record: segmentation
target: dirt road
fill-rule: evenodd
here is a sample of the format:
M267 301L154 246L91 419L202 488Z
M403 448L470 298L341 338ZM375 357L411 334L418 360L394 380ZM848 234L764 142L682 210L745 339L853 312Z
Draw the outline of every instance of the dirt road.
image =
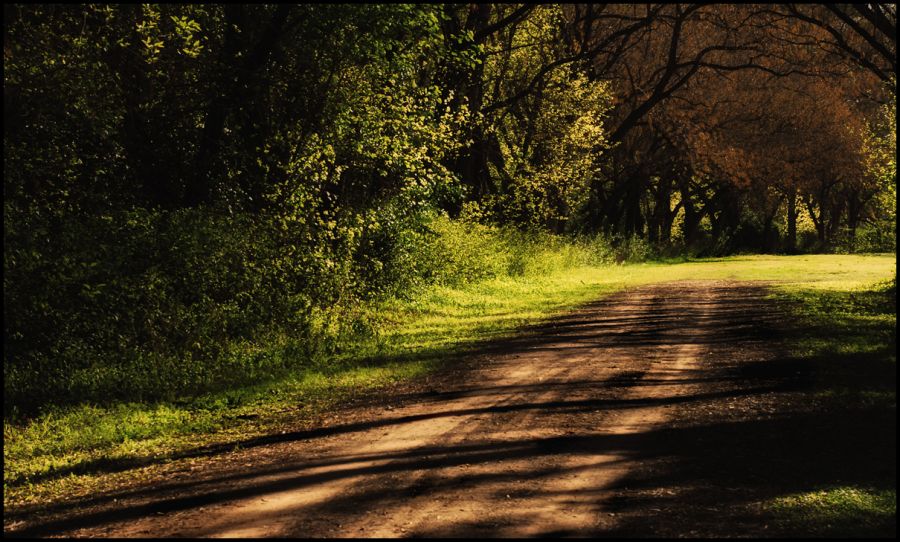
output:
M457 367L340 414L330 426L245 442L242 450L225 453L184 476L94 499L28 522L10 535L251 537L272 536L323 537L621 535L768 535L760 499L803 486L807 478L795 473L798 450L771 455L772 433L802 440L807 422L802 412L785 417L783 402L802 382L805 372L779 357L778 329L783 318L766 298L762 285L728 282L675 282L628 290L522 332L514 339L492 343ZM805 475L821 478L826 466Z

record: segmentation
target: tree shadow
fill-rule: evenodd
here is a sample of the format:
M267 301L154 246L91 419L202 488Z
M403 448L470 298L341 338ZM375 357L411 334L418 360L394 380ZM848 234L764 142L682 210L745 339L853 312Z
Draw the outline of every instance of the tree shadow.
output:
M576 435L511 442L482 442L443 447L429 446L387 454L363 454L297 463L161 488L141 488L130 495L147 499L143 503L122 507L110 502L111 496L90 502L69 503L70 510L92 510L70 514L66 518L33 523L25 529L5 534L16 536L39 536L213 504L275 492L312 487L332 480L366 475L368 479L352 492L303 509L303 516L351 517L370 507L388 508L425 493L435 494L525 477L534 481L567 474L565 468L534 462L543 467L526 472L489 472L471 476L442 477L394 487L388 496L378 479L395 473L444 469L457 465L482 465L565 455L615 454L644 465L615 484L616 498L602 502L602 512L616 513L615 527L598 528L592 534L607 536L670 536L693 532L703 536L772 535L759 525L760 515L747 512L749 505L783 495L831 486L896 487L896 417L894 409L872 408L828 413L798 410L774 418L707 423L621 435ZM709 404L726 399L757 396L796 388L796 364L789 360L777 360L735 369L722 381L729 389L682 398L664 398L660 403L696 402ZM496 407L502 410L533 409L551 413L613 407L609 402L597 401L557 401ZM452 536L489 535L508 526L487 521L453 525ZM425 529L412 533L418 536L444 536L446 531ZM342 469L310 474L303 471L330 464ZM891 534L890 525L881 525L867 532L873 535ZM283 440L310 437L314 432L282 436ZM222 483L243 479L239 486L222 488ZM586 534L549 531L541 535ZM771 385L772 379L788 382L780 387ZM385 423L406 423L402 417ZM661 488L674 488L672 493L659 492Z
M315 459L279 460L263 467L239 468L200 480L181 481L87 498L41 509L42 517L28 517L34 510L20 509L4 520L29 519L25 528L5 532L9 536L43 536L290 490L308 489L330 482L364 476L352 489L312 505L297 507L296 522L285 527L289 535L313 531L304 521L343 523L373 510L399 507L421 496L433 498L528 480L532 484L524 489L530 497L556 497L539 482L560 476L579 475L585 467L571 468L558 458L613 454L633 467L611 487L586 488L579 495L594 495L593 508L597 518L615 517L574 533L551 527L537 536L591 535L628 537L657 536L797 536L817 534L781 523L762 505L777 497L829 487L896 488L896 405L835 403L825 409L809 402L809 392L832 367L856 367L856 379L850 382L856 390L896 390L896 367L847 353L822 359L768 355L757 359L711 361L702 376L686 373L674 379L645 379L641 373L620 375L614 378L540 384L540 392L551 386L580 393L570 399L538 400L400 416L247 439L238 444L247 448L390 427L444 417L530 412L545 416L614 411L653 405L673 407L679 414L671 425L638 433L569 435L512 441L481 440L442 446L429 445L387 453L363 453ZM741 347L775 339L776 316L761 310L767 303L757 290L748 289L746 311L714 310L708 334L692 338L715 349L730 341ZM399 399L440 404L467 395L529 394L538 391L537 384L506 386L471 383L443 390L408 395ZM561 333L579 337L579 328L597 322L589 317L572 315L526 329L514 349L552 344ZM648 315L630 324L655 329L655 340L627 342L628 346L655 348L659 339L670 345L679 331L679 317L672 312L692 310L682 304L676 309L642 307ZM410 533L415 536L503 536L511 526L493 519L480 518L447 526L422 526ZM674 397L625 399L600 397L601 390L632 386L638 380L648 386L688 383L701 385L699 392ZM870 525L838 524L824 532L830 535L894 536L896 532L895 518ZM749 408L728 419L728 405L773 399L780 405L775 414ZM264 513L213 528L199 535L212 536L243 521L266 521ZM233 449L233 444L198 449L183 457L218 454ZM447 474L447 469L462 465L493 466L480 472ZM442 476L402 477L401 473L442 471ZM505 470L498 466L525 463L529 470ZM341 467L330 470L309 472L324 467ZM757 323L746 329L748 319Z
M655 298L642 305L620 310L621 298L628 292L622 292L585 304L576 311L528 325L507 338L463 343L451 348L438 348L412 353L404 353L366 358L361 364L375 367L415 361L441 361L444 368L483 365L494 356L519 356L548 351L564 354L601 347L642 348L688 344L712 345L730 343L738 335L745 341L766 341L772 337L775 323L779 321L780 313L772 307L763 290L754 285L739 285L725 288L717 288L739 303L736 307L691 299L689 305L664 306ZM73 475L114 473L175 460L214 456L239 448L249 448L292 440L303 440L369 429L375 425L361 423L325 427L198 447L168 454L118 458L98 458L28 476L4 481L10 488L26 483L38 483ZM528 389L492 389L475 386L441 393L407 394L389 400L440 401L469 395L509 393ZM687 311L692 320L716 331L701 336L682 333ZM643 375L621 375L602 385L627 387ZM574 391L579 385L597 386L596 381L577 383L559 383ZM413 420L383 420L376 423L386 426ZM714 307L713 316L702 316L703 309ZM380 395L363 399L372 402L385 400ZM548 388L548 384L542 383L533 387Z

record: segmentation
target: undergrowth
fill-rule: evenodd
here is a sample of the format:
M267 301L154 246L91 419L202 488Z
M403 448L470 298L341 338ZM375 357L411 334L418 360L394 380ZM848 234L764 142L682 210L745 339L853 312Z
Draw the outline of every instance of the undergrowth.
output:
M199 448L217 443L233 443L281 429L286 424L303 426L361 393L420 376L453 362L472 345L514 333L517 328L630 286L672 280L697 279L770 280L783 292L846 292L895 273L893 256L745 256L720 259L614 264L614 249L595 240L553 241L512 232L444 221L435 222L431 257L447 259L443 275L398 295L377 297L343 312L353 317L334 323L332 343L317 355L285 363L284 359L306 355L299 339L282 334L246 349L256 368L256 379L173 399L92 401L48 407L41 413L26 419L4 420L4 501L7 505L51 501L63 495L72 496L93 491L100 480L133 467L174 459ZM481 267L471 276L452 266L474 260ZM865 296L854 294L859 303L868 303Z

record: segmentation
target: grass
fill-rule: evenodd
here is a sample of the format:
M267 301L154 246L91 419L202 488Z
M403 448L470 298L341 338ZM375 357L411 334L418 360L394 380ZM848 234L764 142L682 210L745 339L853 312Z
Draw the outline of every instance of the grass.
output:
M793 355L813 366L814 382L807 396L817 407L817 411L833 420L884 420L888 427L894 427L896 416L896 276L889 280L863 286L829 280L830 288L820 288L821 284L783 289L776 296L789 306L802 324L803 333L792 341ZM854 484L812 488L808 491L779 497L764 503L783 530L808 536L896 536L896 476L894 468L872 460L871 464L854 466L856 471L875 473L861 478ZM896 441L895 433L856 435L854 444L860 451L859 456L884 455Z
M796 529L815 536L850 536L859 537L884 535L896 522L896 490L850 487L841 486L794 494L777 498L770 504L770 508L781 517L783 522Z
M543 272L494 278L457 287L431 287L409 301L393 300L369 308L379 333L346 347L327 364L311 367L281 379L175 402L121 404L110 407L83 405L50 411L24 424L4 423L4 505L13 506L86 494L141 471L129 469L178 457L181 453L205 445L229 443L274 431L288 421L295 425L311 421L362 392L426 374L454 357L450 354L468 345L512 333L519 327L622 289L655 282L688 279L772 280L785 301L801 306L820 298L826 305L833 299L819 294L846 296L835 301L839 307L868 285L895 277L895 256L879 255L740 256L713 260L674 261L612 266L558 266ZM868 323L853 316L853 324L863 335L849 338L858 350L867 347ZM891 321L888 314L875 315L879 330ZM803 345L810 355L823 345L810 342ZM815 304L816 315L828 312Z

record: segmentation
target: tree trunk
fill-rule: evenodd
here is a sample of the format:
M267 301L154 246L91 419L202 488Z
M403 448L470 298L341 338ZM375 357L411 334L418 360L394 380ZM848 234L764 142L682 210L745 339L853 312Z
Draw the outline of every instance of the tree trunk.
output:
M287 4L280 4L262 31L257 42L243 51L242 60L238 60L242 37L238 34L248 32L248 15L244 7L236 4L228 4L225 9L226 29L222 63L224 69L221 82L222 87L210 101L204 116L204 127L201 134L199 147L193 162L194 175L190 178L185 193L185 205L190 207L209 202L213 194L213 179L216 174L215 167L223 142L225 122L231 109L245 102L251 96L257 83L256 77L267 63L283 38L287 20L293 7Z
M685 212L685 216L683 228L683 232L686 245L690 246L696 241L698 228L700 221L702 217L701 213L697 212L695 205L690 199L689 193L684 189L682 192L682 200Z
M797 196L796 191L791 191L787 198L787 225L786 252L791 253L796 253L797 237Z
M482 122L476 119L471 126L467 136L471 143L459 151L459 156L448 165L465 186L469 187L468 199L477 201L490 191L490 179L488 165L488 143ZM477 51L477 61L472 67L447 66L444 75L444 88L453 92L451 107L458 109L465 104L471 113L478 113L484 105L484 68L486 56L483 47ZM460 23L454 12L456 8L450 5L445 6L446 17L443 23L444 38L460 51L470 49L474 51L480 43L476 41L458 40L463 32L470 32L474 35L482 36L484 30L488 27L493 7L489 4L469 4L468 12L464 23Z
M153 205L167 207L177 203L180 196L171 173L162 168L157 146L152 143L152 127L145 112L145 98L150 95L150 82L145 71L145 63L133 59L141 57L142 47L139 33L133 30L128 46L111 47L105 60L119 77L125 110L122 125L122 142L128 166L140 187L144 200ZM137 4L122 8L124 14L130 20L139 21L141 17L141 7Z
M763 229L762 249L764 253L771 253L774 247L773 230L773 225L774 219L784 199L782 196L774 206L770 212L765 214Z
M826 241L826 225L824 217L825 211L824 206L820 206L819 212L818 216L815 212L815 207L812 202L811 198L805 201L807 210L808 211L816 229L818 242L819 242L819 248L824 248Z
M848 244L851 251L856 250L856 233L860 220L862 206L861 204L859 192L855 190L850 193L847 203L847 215L848 237Z

